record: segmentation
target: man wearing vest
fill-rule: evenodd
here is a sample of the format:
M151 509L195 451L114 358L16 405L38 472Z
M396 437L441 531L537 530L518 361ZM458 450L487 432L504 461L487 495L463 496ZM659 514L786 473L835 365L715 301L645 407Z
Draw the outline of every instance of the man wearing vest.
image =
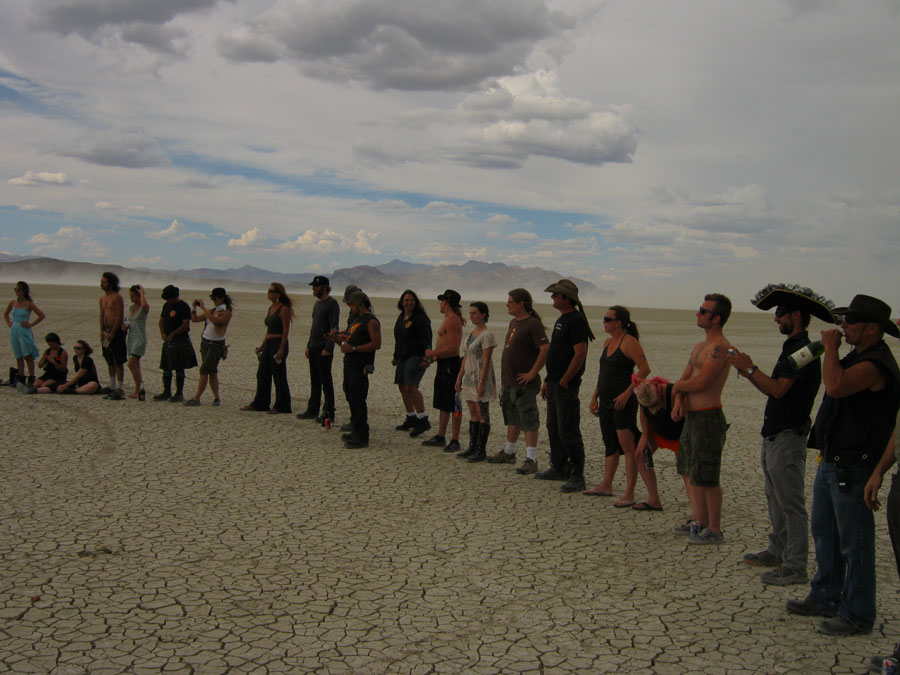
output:
M876 613L876 588L874 550L874 518L864 499L865 486L891 439L900 402L900 370L883 336L885 332L900 338L900 330L890 319L891 308L879 299L858 294L848 306L834 310L835 315L843 317L841 328L845 341L854 348L844 357L839 359L841 330L822 331L824 397L807 444L819 450L822 457L814 482L811 530L815 545L818 568L806 599L787 601L787 612L794 614L826 617L817 624L818 632L838 636L864 634L872 630Z

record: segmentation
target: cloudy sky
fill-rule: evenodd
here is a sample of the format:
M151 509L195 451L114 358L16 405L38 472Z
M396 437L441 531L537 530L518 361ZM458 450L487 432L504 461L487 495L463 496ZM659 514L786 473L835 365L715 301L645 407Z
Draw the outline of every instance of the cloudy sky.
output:
M610 302L643 306L695 307L703 292L724 291L744 310L756 289L774 281L805 283L844 305L857 291L881 296L900 310L900 109L900 0L756 0L752 2L632 0L3 0L0 17L0 252L168 269L252 265L283 271L319 271L399 259L436 264L480 260L546 268L585 278L610 291Z

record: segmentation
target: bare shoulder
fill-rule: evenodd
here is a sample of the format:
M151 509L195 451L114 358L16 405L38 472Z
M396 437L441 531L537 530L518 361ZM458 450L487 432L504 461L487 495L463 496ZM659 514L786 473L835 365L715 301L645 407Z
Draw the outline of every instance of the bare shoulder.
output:
M728 356L728 350L731 346L728 340L723 336L703 343L704 344L703 353L703 360L726 361Z

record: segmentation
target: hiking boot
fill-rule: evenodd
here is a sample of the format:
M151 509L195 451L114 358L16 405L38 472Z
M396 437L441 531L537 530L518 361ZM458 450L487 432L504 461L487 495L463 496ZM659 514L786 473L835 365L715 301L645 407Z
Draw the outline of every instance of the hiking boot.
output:
M520 467L516 468L516 473L520 475L528 475L537 473L538 467L536 460L526 458Z
M560 487L560 491L564 493L582 492L586 487L584 476L572 476Z
M534 478L541 480L553 480L566 481L568 478L567 472L559 469L555 466L551 464L549 468L542 472L535 473ZM583 485L583 478L582 483Z
M487 457L487 462L492 463L510 464L514 464L516 460L516 454L507 454L504 449L494 455Z
M342 432L350 432L352 431L354 427L353 423L349 422L342 425L341 425L339 430Z
M421 442L421 446L436 447L443 447L445 444L445 439L443 436L435 435L431 437L431 438Z
M170 403L177 403L182 402L184 401L183 394L179 393L174 394L169 400Z
M361 439L355 436L345 441L345 448L369 448L369 442L368 438L364 439Z
M745 554L743 558L744 562L752 566L775 567L780 567L782 559L766 550L758 553L751 553Z
M715 532L707 528L705 528L698 533L691 533L689 540L689 543L696 544L718 544L724 542L724 537L722 532Z
M401 431L406 431L414 428L417 417L413 415L414 416L407 416L402 424L396 426L394 430Z
M836 612L821 608L807 598L800 600L791 599L786 602L786 609L788 613L804 616L811 616L834 617Z
M862 628L855 625L843 617L835 616L836 617L820 620L815 628L817 632L833 636L846 636L866 634L871 633L871 628Z
M151 397L153 401L168 401L171 397L171 391L165 391Z
M410 432L409 436L414 438L419 436L432 428L427 416L420 418L416 417Z
M809 580L805 572L792 570L783 566L760 575L760 578L763 584L771 585L784 586L795 584L806 584Z
M201 405L201 402L197 399L192 398L184 402L183 405L186 407L196 407Z
M448 453L457 453L461 451L461 446L458 440L452 440L443 448L443 452Z
M313 411L308 410L301 413L296 414L296 418L302 420L315 419L318 417L318 413Z

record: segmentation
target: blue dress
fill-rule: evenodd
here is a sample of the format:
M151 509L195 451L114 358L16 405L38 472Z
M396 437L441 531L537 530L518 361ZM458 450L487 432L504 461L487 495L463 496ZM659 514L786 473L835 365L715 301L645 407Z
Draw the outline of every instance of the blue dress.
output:
M13 307L11 314L12 325L9 332L10 341L15 359L31 357L38 358L40 353L35 343L32 329L21 326L22 322L28 322L31 314L31 310L27 308L19 308Z

